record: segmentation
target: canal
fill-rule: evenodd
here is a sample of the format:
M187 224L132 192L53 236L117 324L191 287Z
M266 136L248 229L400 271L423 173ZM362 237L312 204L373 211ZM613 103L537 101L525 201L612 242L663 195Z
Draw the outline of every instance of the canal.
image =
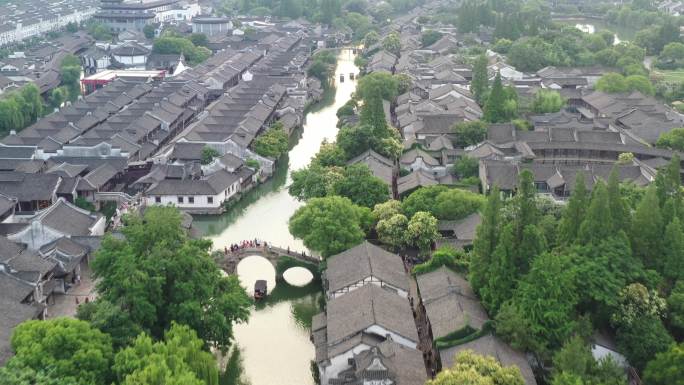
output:
M241 350L244 372L242 377L252 385L314 385L310 363L314 358L314 348L309 338L312 317L320 311L323 300L319 283L311 282L312 276L305 268L290 268L284 275L285 280L276 282L274 267L265 258L251 255L238 265L237 272L241 282L251 295L256 279L268 280L269 297L255 306L248 322L234 326L235 341ZM302 203L291 197L287 191L291 171L307 166L324 140L333 141L338 131L336 111L350 99L356 85L354 81L349 80L349 73L359 74L351 50L342 50L338 56L334 88L322 103L309 110L298 138L293 138L294 142L287 156L282 159L274 177L248 194L230 210L221 216L206 216L196 217L193 225L200 235L212 240L215 248L222 249L226 245L244 240L257 238L281 247L289 247L293 250L306 250L301 241L293 238L288 229L288 219ZM339 82L340 74L344 74L345 82Z

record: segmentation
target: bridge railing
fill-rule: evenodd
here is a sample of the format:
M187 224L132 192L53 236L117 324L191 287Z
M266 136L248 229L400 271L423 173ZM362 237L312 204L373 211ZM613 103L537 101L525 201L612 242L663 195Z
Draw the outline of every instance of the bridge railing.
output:
M250 247L241 247L234 251L227 249L226 255L237 257L247 254L264 254L277 257L286 256L314 264L318 264L322 261L318 257L284 248L270 245L266 246L262 245L258 246Z

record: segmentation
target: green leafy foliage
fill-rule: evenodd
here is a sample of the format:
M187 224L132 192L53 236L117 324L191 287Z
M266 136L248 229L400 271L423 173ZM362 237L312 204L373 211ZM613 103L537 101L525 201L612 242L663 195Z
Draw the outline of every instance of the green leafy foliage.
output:
M458 146L463 148L480 143L486 138L487 130L487 124L479 120L474 121L467 121L456 123L454 126L454 130L456 137L454 143Z
M560 111L565 104L565 100L561 96L558 91L546 89L540 89L534 96L532 107L532 110L536 113L552 113Z
M201 63L211 56L211 51L202 46L196 46L190 39L186 38L168 35L162 35L162 36L154 40L152 52L159 54L183 54L190 65L195 65Z
M648 78L642 75L632 75L625 77L623 75L616 73L609 73L602 76L597 82L595 87L597 90L609 93L620 93L632 91L638 91L646 95L654 95L655 90L652 84Z
M504 88L502 84L500 73L497 73L488 97L484 105L484 114L483 119L488 122L493 123L500 123L509 121L516 117L518 109L516 91L509 88Z
M487 69L487 64L488 64L486 55L483 54L478 56L473 66L473 77L471 83L471 90L474 97L477 102L482 106L486 100L485 96L487 93L489 86L488 74Z
M110 236L105 237L92 264L94 274L97 279L98 306L116 305L129 316L121 319L127 323L131 321L158 340L175 321L192 327L207 344L226 349L232 341L232 323L246 321L251 301L235 276L223 277L209 253L211 245L210 241L190 239L181 226L180 215L176 208L155 206L146 209L144 216L127 216L122 230L125 240L116 239ZM120 325L108 325L108 328L116 328ZM95 310L94 314L106 314Z
M82 197L77 197L74 202L75 205L80 208L90 211L95 211L95 205L91 202Z
M434 252L429 260L413 267L413 273L416 275L424 274L436 270L441 267L444 266L457 272L465 272L468 267L468 259L466 254L461 250L457 250L452 247L447 245L439 248Z
M661 133L656 143L656 146L684 152L684 128L675 128L667 132Z
M657 354L653 360L648 363L644 373L644 380L651 385L680 385L684 384L684 344L673 344L668 350Z
M371 212L368 208L356 206L348 198L336 196L326 196L328 197L314 198L310 199L305 206L299 208L290 219L289 224L290 233L294 236L303 240L306 247L321 253L324 258L334 255L351 247L361 242L372 222Z
M288 152L289 146L289 138L283 127L282 123L278 122L272 124L270 128L260 135L255 138L253 143L253 147L256 153L262 156L276 159Z
M395 55L395 56L399 56L401 49L401 42L398 33L389 33L382 41L382 45L383 49Z
M113 370L122 385L148 384L207 385L218 385L218 371L214 357L211 353L203 350L204 343L190 327L174 323L164 336L163 341L155 342L149 336L142 334L136 338L132 345L122 350L116 354Z
M462 179L474 177L478 177L479 173L479 162L477 159L467 156L463 156L454 163L453 170L458 177Z
M403 246L408 244L407 234L407 230L409 222L408 218L404 215L400 213L396 213L388 218L379 220L376 226L376 231L381 242L391 247L395 250L397 250Z
M202 150L201 157L201 164L203 165L207 165L211 163L216 157L220 156L220 153L215 149L209 146L204 146Z
M300 200L307 200L312 198L336 195L349 198L355 204L370 208L389 199L389 186L382 180L374 176L366 164L360 163L342 167L324 167L312 162L312 165L292 172L292 182L289 188L289 194Z
M406 235L407 243L418 248L422 255L427 255L429 252L433 244L440 236L437 225L438 223L437 219L427 212L418 211L414 214L408 222Z
M454 220L461 219L479 210L483 205L485 200L483 196L466 190L456 189L451 189L443 185L438 185L419 188L408 196L402 203L403 210L407 216L411 216L420 211L425 211L440 219L449 220Z
M439 40L443 35L441 32L433 30L427 30L421 33L421 41L422 47L428 47L430 46Z
M514 366L504 367L493 357L477 355L471 350L460 352L455 358L453 367L442 370L434 379L427 382L426 385L448 385L457 384L480 385L494 384L509 385L522 385L525 383L519 369Z
M109 384L111 380L110 369L113 358L113 351L109 336L90 326L87 322L65 318L58 318L50 320L35 320L27 321L17 326L14 330L11 343L15 356L10 359L6 368L0 369L0 378L22 378L22 372L30 371L26 375L35 379L48 377L57 383L72 384ZM39 383L51 383L48 381ZM16 384L22 383L17 380Z
M578 336L574 336L568 340L558 352L553 357L554 370L551 385L558 385L580 384L595 385L608 384L621 385L627 385L627 377L623 369L609 355L599 360L595 360L589 347L589 345Z
M36 121L43 113L43 102L38 87L34 84L29 84L16 91L7 92L0 101L0 135L7 135L11 130L19 131Z

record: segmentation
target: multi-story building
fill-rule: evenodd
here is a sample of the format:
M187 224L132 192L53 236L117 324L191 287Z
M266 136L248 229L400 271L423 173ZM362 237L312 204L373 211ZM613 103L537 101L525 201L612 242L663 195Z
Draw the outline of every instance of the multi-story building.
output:
M45 1L29 0L20 2L16 1L11 1L0 10L0 46L11 44L19 41L63 28L70 23L80 23L92 17L97 10L95 0L77 0L67 2L63 0L58 1L52 0Z
M141 31L146 25L156 23L167 22L177 20L189 20L194 16L200 13L200 8L196 1L166 0L144 0L140 1L116 0L101 0L99 11L93 17L115 31L119 31L132 30Z

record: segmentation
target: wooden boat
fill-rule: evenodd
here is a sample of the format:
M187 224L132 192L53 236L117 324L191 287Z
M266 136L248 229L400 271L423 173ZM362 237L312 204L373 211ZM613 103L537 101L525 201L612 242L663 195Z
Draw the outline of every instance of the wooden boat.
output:
M265 280L258 280L255 282L254 291L254 298L255 300L259 300L263 298L267 295L267 281Z

